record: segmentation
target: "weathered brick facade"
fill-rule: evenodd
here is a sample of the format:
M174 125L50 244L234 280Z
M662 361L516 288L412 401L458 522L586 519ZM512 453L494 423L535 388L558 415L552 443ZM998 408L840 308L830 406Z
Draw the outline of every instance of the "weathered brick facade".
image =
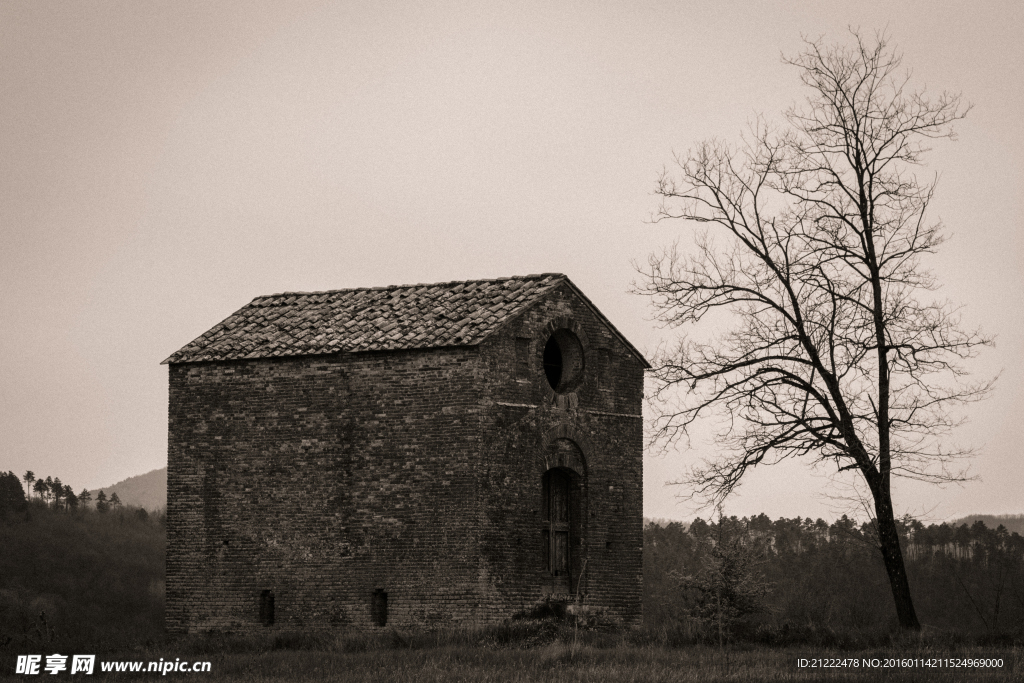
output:
M247 307L168 360L170 364L167 589L167 622L170 632L272 628L307 630L328 628L488 623L505 619L548 597L575 597L633 624L640 618L642 522L642 392L645 361L563 275L439 285L471 285L480 291L478 304L468 303L478 327L464 326L461 342L416 347L438 322L380 315L362 323L390 335L387 349L345 350L360 343L359 331L336 316L325 333L302 307L306 295L280 295L291 321L264 335L266 322ZM494 288L532 286L531 295L497 304ZM312 342L298 342L300 328ZM362 316L358 305L344 315ZM342 343L324 342L333 332Z

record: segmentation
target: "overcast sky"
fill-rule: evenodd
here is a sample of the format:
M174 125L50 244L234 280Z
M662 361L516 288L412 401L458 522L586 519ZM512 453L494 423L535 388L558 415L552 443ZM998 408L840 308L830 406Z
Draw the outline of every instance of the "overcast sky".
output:
M933 211L953 237L930 265L946 285L941 294L965 304L965 321L997 336L997 345L973 366L980 377L1003 372L993 398L974 408L956 440L979 447L972 470L981 480L945 489L896 485L897 510L939 520L973 512L1024 513L1024 418L1022 234L1024 11L1020 2L515 2L144 2L5 0L0 8L0 468L59 477L77 490L105 485L166 465L167 371L160 361L259 294L565 272L637 347L648 353L675 334L651 321L646 301L628 293L637 260L690 234L688 225L645 222L658 203L652 192L658 172L678 153L713 135L733 140L758 113L772 118L802 96L795 71L779 59L800 49L802 35L846 42L848 26L886 30L920 85L962 92L974 106L954 143L938 142L923 173L940 175ZM756 473L726 508L727 513L833 517L843 510L824 496L829 479L794 464ZM690 449L645 461L645 515L689 519L694 511L667 482L714 446L697 438Z

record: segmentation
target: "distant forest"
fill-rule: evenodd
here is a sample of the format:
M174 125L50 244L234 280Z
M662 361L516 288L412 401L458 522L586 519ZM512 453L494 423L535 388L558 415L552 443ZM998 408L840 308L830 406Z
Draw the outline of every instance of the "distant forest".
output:
M100 498L115 505L144 508L150 512L158 512L166 509L167 469L166 467L128 478L102 489L82 489L77 494L70 485L56 477L47 476L45 479L30 470L20 477L11 472L5 473L13 493L13 481L20 481L26 498L46 501L48 505L60 508L67 507L94 506ZM0 476L6 476L1 471Z
M57 496L55 482L49 494L34 486L31 500L24 495L23 480L10 472L0 474L0 597L0 652L63 652L77 647L79 652L103 652L113 648L135 647L163 637L164 566L166 537L165 516L118 504L116 494L83 501L88 496Z
M709 522L698 519L687 526L677 523L647 525L644 534L644 622L675 634L682 639L732 637L761 641L831 643L892 629L897 625L892 598L872 523L856 523L845 516L831 525L821 520L777 519L761 515L749 518L731 517ZM1024 638L1024 538L1000 524L994 530L981 521L955 526L950 524L928 525L906 518L900 522L900 534L916 611L925 629L967 638L1000 641Z
M978 521L982 521L989 529L997 529L1001 524L1010 532L1024 536L1024 514L1006 514L1000 515L978 514L971 514L945 523L950 526L957 527L964 525L971 526ZM677 520L660 518L648 518L644 517L644 526L655 525L664 527L674 523L681 524L684 528L688 528L689 522Z
M690 525L645 523L643 555L644 637L675 645L698 642L741 641L780 645L862 645L882 642L896 627L892 598L871 523L857 523L845 517L832 523L807 519L771 519L762 514L751 518L696 519ZM124 505L71 504L69 496L56 496L56 478L51 480L54 493L25 496L25 480L10 472L0 475L0 619L0 651L106 651L162 641L163 628L166 515ZM966 642L1000 644L1024 641L1024 537L999 523L993 528L984 523L926 525L904 518L900 529L915 606L925 630Z
M1002 525L1010 532L1016 533L1024 536L1024 514L1010 515L992 515L976 514L957 519L951 522L950 525L958 527L965 524L971 526L979 521L989 528L995 529Z
M123 504L117 493L113 492L108 496L104 490L98 490L95 495L84 487L77 495L69 484L63 483L59 477L48 476L44 479L36 476L33 471L27 471L21 478L10 471L6 473L0 472L0 511L24 509L28 502L35 500L44 506L59 510L76 510L80 507L84 509L93 507L100 512L106 512Z

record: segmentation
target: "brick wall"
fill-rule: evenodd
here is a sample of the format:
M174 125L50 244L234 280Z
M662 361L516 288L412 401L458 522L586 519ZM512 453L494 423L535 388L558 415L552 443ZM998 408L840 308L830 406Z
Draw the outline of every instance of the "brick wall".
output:
M643 367L633 354L566 285L482 346L496 407L487 428L485 474L481 486L486 521L482 530L482 556L494 583L503 586L505 612L523 608L555 592L544 570L541 533L542 477L547 468L560 466L583 471L573 525L571 596L580 595L586 604L605 608L627 623L637 623L641 616L642 560L642 422ZM585 362L582 380L573 392L558 394L551 389L542 369L543 347L553 328L571 328L583 344ZM529 340L530 371L516 367L514 349ZM580 464L573 463L572 449L579 449Z
M167 620L170 631L214 629L237 630L258 626L260 591L274 591L275 625L297 628L369 624L373 591L382 588L389 593L389 620L396 624L468 619L474 612L477 577L472 456L478 451L481 404L477 393L478 349L439 349L428 353L403 352L175 365L170 368L170 438L169 442Z

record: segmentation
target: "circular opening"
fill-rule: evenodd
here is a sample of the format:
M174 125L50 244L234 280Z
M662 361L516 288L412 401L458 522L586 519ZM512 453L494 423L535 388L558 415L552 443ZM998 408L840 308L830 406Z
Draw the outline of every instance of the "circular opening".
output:
M582 348L578 338L569 329L561 329L554 332L547 341L544 348L543 365L546 377L552 389L558 393L570 391L577 386L583 374L584 360Z

